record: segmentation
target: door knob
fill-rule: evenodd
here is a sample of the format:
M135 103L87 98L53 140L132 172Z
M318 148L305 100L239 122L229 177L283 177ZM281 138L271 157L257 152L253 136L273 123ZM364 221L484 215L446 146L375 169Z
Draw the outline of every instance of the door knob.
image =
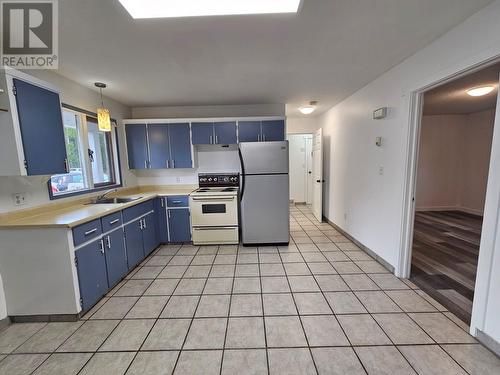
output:
M320 183L322 181L320 180L316 180L317 183Z

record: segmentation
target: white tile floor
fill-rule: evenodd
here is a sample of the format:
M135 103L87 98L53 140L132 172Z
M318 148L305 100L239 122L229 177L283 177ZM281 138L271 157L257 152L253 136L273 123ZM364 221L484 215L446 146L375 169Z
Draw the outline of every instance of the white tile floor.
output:
M410 282L398 279L328 224L316 222L306 206L291 207L291 244L286 247L259 247L215 246L197 247L189 245L164 246L147 259L78 323L15 324L0 333L0 374L104 374L278 374L500 374L500 360L467 334L467 327Z

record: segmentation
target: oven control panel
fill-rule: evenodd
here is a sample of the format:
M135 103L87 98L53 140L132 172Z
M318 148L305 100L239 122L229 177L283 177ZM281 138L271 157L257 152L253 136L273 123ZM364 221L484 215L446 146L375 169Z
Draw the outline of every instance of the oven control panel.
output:
M222 187L239 186L239 174L199 174L198 178L200 187Z

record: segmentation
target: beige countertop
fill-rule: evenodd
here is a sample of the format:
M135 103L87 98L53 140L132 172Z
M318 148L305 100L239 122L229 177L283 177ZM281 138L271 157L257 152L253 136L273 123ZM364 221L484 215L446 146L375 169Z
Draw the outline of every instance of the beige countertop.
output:
M89 197L72 200L61 203L58 202L34 208L6 214L0 215L0 229L45 228L71 228L95 219L102 217L160 196L188 195L198 187L195 186L146 186L148 187L128 188L122 188L117 192L109 195L109 197L123 197L140 198L132 202L116 204L87 204L93 199Z

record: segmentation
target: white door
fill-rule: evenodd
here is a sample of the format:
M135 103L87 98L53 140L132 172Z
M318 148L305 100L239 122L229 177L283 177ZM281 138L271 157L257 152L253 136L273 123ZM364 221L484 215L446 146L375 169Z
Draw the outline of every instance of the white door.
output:
M322 139L322 129L320 129L314 133L313 142L313 166L312 170L313 178L312 211L317 220L322 221L322 198L323 176L323 162Z
M307 204L312 204L313 188L313 177L312 173L313 165L312 151L313 139L312 135L308 135L305 140L306 146L305 145L306 153L306 200Z

